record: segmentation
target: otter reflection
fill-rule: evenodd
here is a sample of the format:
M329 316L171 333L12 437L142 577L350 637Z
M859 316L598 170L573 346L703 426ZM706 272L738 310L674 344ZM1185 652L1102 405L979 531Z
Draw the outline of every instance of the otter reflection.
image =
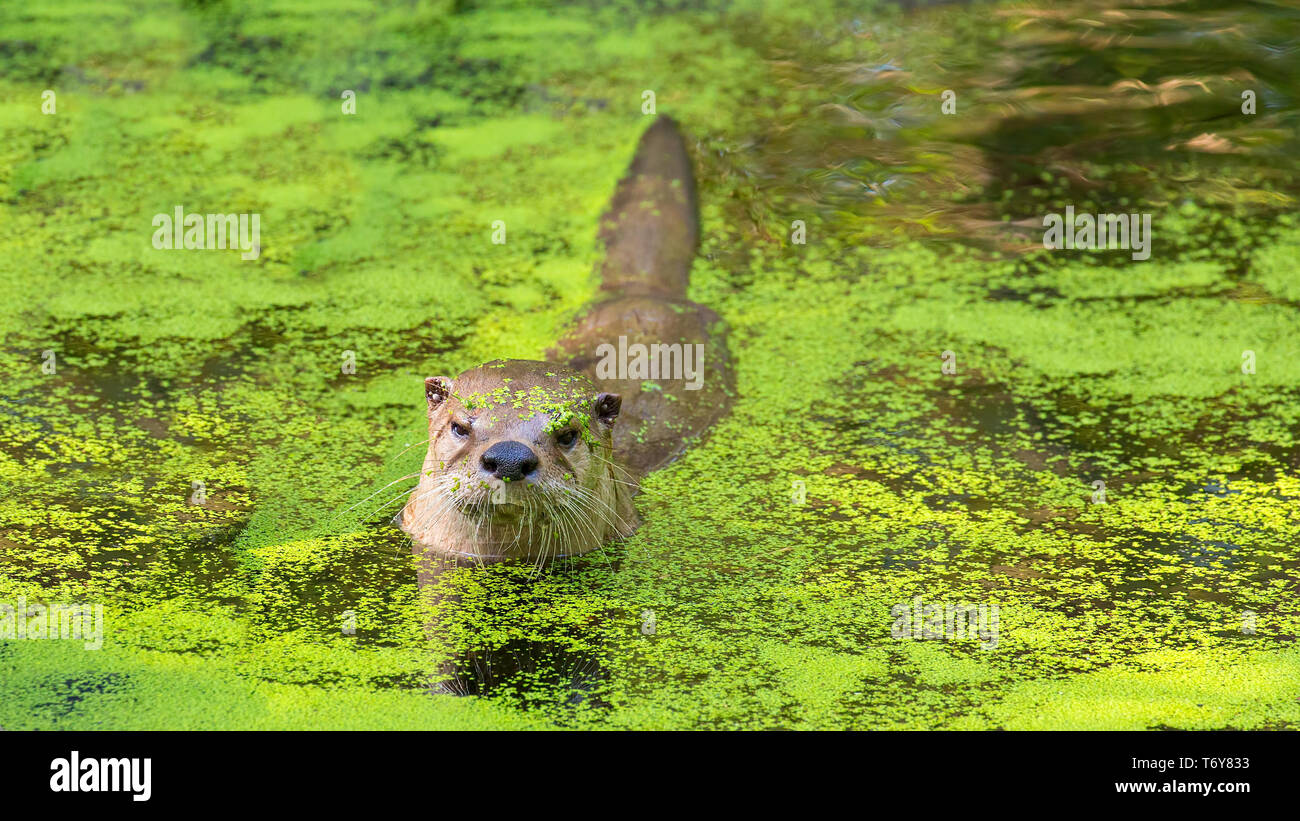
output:
M567 693L566 705L572 706L587 703L597 707L608 707L607 703L590 692L607 679L609 674L590 653L575 653L556 643L513 641L499 648L470 651L445 664L438 673L449 678L431 684L431 693L463 696L493 695L503 691L510 691L520 695L524 707L528 706L528 693Z
M516 697L524 708L537 704L561 702L570 707L583 706L608 707L596 692L609 675L596 654L588 650L575 650L560 640L512 639L497 647L483 646L460 650L439 665L430 682L429 691L434 694L464 696L509 695ZM472 560L426 557L421 563L418 581L429 611L425 626L426 635L434 645L447 646L451 638L442 617L454 613L462 598L448 583L449 570L476 566ZM511 597L512 613L517 615L520 604L516 597Z

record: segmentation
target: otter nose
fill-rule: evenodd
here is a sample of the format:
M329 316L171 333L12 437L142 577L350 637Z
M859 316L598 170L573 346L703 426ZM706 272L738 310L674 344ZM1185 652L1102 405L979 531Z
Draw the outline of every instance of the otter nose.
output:
M520 480L537 469L538 458L531 448L521 442L513 441L501 441L493 445L482 455L481 460L483 468L497 478L504 480Z

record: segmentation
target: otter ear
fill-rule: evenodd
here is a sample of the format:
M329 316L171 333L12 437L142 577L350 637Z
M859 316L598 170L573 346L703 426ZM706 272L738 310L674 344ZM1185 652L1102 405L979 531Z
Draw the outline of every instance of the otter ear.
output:
M621 396L613 393L599 393L594 402L595 413L598 419L607 425L612 425L619 414L621 407Z
M436 376L425 379L425 391L429 412L435 411L441 403L451 396L454 382L446 377Z

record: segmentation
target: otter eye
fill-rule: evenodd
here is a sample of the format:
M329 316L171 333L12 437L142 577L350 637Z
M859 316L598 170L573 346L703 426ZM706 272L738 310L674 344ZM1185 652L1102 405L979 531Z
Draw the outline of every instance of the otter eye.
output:
M556 440L559 445L566 448L571 447L575 444L578 438L578 431L575 429L570 429L558 435Z
M468 427L458 422L453 421L451 425L452 433L459 438L465 438L469 435L470 431Z

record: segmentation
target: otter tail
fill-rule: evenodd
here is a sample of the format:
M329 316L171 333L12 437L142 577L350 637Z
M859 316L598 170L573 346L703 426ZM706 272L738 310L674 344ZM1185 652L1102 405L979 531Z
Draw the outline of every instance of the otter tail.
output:
M600 272L600 289L608 294L685 298L691 263L698 247L699 223L694 176L683 136L675 121L662 115L643 134L628 172L620 182L601 223L599 236L607 251Z
M715 311L686 299L690 269L700 238L694 175L683 137L674 120L660 116L643 135L630 168L619 184L600 224L599 236L605 247L597 301L578 316L548 357L589 374L601 389L622 396L622 408L613 433L616 459L640 476L670 462L707 431L729 408L735 390L724 325Z

